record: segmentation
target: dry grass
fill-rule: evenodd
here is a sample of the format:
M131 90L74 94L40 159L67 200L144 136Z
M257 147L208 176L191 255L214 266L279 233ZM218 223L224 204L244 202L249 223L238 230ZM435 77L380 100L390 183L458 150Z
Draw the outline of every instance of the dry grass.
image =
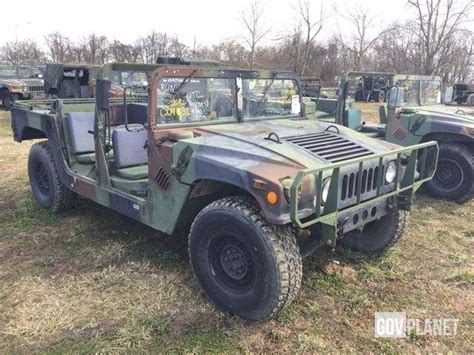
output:
M392 251L378 258L368 258L338 250L333 252L322 250L305 263L302 290L295 302L275 319L265 324L249 323L217 311L209 304L194 281L187 261L185 237L163 235L88 201L82 200L76 209L61 216L55 216L37 208L30 195L26 173L26 161L30 143L17 144L12 141L7 112L0 112L0 255L1 272L0 347L2 353L17 352L78 352L153 351L195 352L250 351L362 351L366 352L395 351L474 351L473 336L473 273L474 203L462 206L418 196L408 233ZM460 322L458 336L434 337L414 335L405 339L378 339L373 336L373 318L376 311L407 311L409 318L459 318Z

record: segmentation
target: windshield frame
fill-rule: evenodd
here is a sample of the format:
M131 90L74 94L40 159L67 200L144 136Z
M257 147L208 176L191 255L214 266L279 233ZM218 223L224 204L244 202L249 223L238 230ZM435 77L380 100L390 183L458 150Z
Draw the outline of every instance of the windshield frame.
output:
M264 121L265 120L288 119L304 117L304 112L301 91L301 86L300 81L296 73L283 71L253 70L226 68L208 68L188 66L165 66L157 69L151 74L151 78L149 84L150 90L149 92L148 123L151 128L155 130L163 130L173 128L212 125L217 125L234 123ZM156 123L158 95L157 88L161 78L185 78L189 77L202 78L231 79L235 79L237 87L240 91L242 87L237 85L238 78L245 79L276 79L294 80L296 82L301 110L298 114L279 116L266 116L251 118L244 118L241 109L241 101L238 96L234 101L236 115L234 120L199 121L195 122L174 123L160 124Z

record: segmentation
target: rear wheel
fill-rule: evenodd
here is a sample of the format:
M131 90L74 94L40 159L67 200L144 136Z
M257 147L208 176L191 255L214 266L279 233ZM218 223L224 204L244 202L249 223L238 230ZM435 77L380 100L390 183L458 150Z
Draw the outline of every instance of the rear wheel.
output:
M437 168L433 179L427 182L425 188L429 194L437 198L445 199L454 201L458 203L464 203L470 200L474 194L474 156L472 151L467 146L457 143L441 143Z
M368 223L361 229L354 230L344 234L341 244L345 248L355 251L367 254L373 254L382 252L393 246L402 236L408 224L409 216L409 212L403 210L393 209L386 215L377 220Z
M213 202L201 211L194 221L189 235L189 247L190 261L198 282L211 301L223 310L248 319L260 321L270 318L292 300L300 287L302 272L301 256L292 229L287 226L278 226L270 224L265 220L256 204L250 199L242 197L229 197Z
M72 207L74 203L76 195L71 191L61 182L57 173L50 147L48 141L34 144L31 148L28 160L28 171L30 184L34 198L40 207L50 210L55 213L64 211Z

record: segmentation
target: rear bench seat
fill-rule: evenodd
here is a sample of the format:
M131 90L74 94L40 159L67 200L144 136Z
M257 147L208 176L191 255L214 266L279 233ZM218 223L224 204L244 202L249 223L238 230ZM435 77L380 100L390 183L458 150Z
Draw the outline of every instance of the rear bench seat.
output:
M142 124L130 124L129 127L132 132L126 130L125 126L117 126L113 132L112 136L115 158L115 172L111 177L112 185L129 193L141 195L146 194L148 187L148 159L146 147L147 133Z

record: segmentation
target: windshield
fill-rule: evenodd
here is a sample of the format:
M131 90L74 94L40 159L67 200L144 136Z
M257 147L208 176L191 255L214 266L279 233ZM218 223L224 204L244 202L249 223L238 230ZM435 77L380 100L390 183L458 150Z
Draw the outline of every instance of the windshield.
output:
M18 78L17 73L15 69L0 69L0 78Z
M403 89L404 95L403 100L401 106L411 106L430 105L441 104L441 82L438 80L398 80L395 85Z
M244 118L262 118L276 116L291 116L298 115L301 110L297 81L288 79L244 79L242 82L243 108Z
M42 77L42 73L40 69L36 68L20 68L20 78L25 79L29 79L40 78Z
M192 122L221 121L237 121L234 102L235 92L235 79L199 78L161 78L158 84L157 91L158 96L157 105L157 111L156 124L162 124Z
M218 78L181 78L170 77L159 79L157 90L156 124L216 121L238 121L236 97L238 97L239 105L244 119L264 119L299 115L301 110L297 80L281 79L246 79L234 78L230 79Z

